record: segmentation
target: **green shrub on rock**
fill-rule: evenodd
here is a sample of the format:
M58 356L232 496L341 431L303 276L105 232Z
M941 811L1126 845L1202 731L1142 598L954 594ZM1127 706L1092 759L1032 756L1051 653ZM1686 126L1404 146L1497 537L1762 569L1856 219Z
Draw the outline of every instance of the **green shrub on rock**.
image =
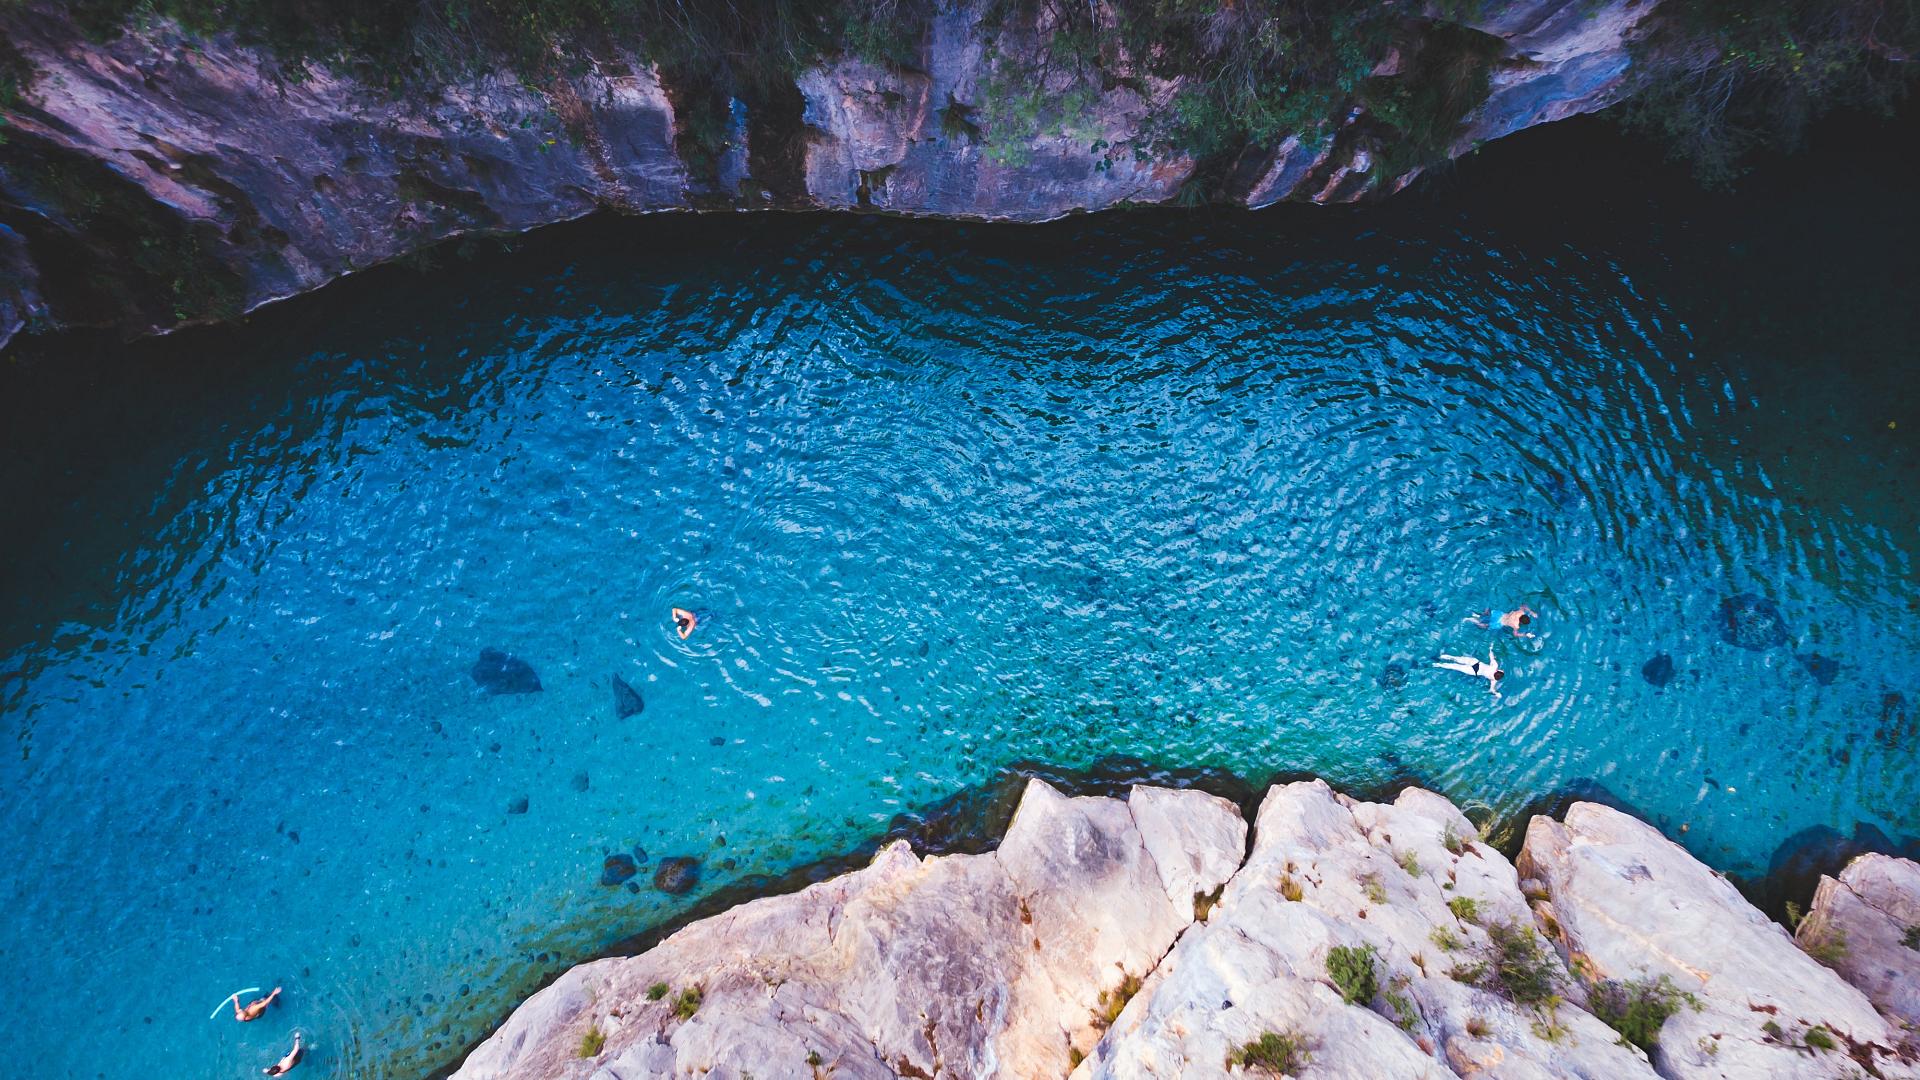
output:
M1695 996L1676 987L1668 976L1663 975L1655 980L1604 981L1594 986L1589 997L1589 1008L1592 1013L1619 1033L1621 1040L1651 1054L1658 1042L1660 1032L1666 1021L1683 1007L1700 1008L1700 1003Z
M1472 964L1456 969L1453 974L1457 980L1482 987L1523 1006L1550 1007L1559 1001L1557 990L1558 977L1549 952L1533 929L1512 923L1493 923L1486 927L1489 943L1481 957Z
M1291 1033L1277 1033L1268 1031L1262 1034L1259 1039L1242 1045L1227 1056L1226 1064L1229 1068L1242 1067L1265 1072L1274 1077L1298 1074L1309 1060L1304 1038Z
M1329 951L1327 962L1328 977L1339 991L1345 1003L1366 1005L1377 995L1377 979L1375 964L1377 950L1371 945L1361 946L1336 946Z

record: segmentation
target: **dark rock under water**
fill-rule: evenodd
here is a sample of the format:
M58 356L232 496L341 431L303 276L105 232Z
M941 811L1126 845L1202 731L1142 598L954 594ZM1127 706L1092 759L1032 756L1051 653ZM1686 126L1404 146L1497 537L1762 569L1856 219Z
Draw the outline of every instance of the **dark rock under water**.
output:
M1729 643L1744 649L1759 651L1786 644L1789 638L1786 622L1774 602L1754 594L1744 593L1723 600L1719 613L1722 637Z
M485 692L492 695L534 693L543 689L535 671L530 664L501 650L489 647L482 650L479 658L471 668L471 678Z
M1842 665L1836 660L1816 652L1810 654L1798 655L1796 658L1814 679L1816 683L1823 686L1830 685L1835 681Z
M1882 694L1879 713L1879 722L1874 732L1875 739L1889 748L1900 749L1909 746L1920 732L1920 718L1916 718L1904 694L1898 691L1887 690Z
M1657 688L1665 686L1672 681L1676 673L1674 661L1669 654L1662 652L1646 662L1641 669L1641 674L1646 681Z
M635 859L629 855L622 853L607 856L604 861L600 882L603 886L617 886L627 882L637 874L638 868Z
M700 860L685 856L670 856L661 860L653 876L654 887L671 895L679 895L689 892L698 885L700 874Z
M1775 849L1764 877L1741 885L1751 901L1770 916L1781 917L1790 902L1805 911L1821 875L1836 875L1853 858L1873 851L1910 859L1920 859L1920 838L1903 836L1897 840L1869 822L1855 823L1851 836L1827 825L1813 826L1792 834Z
M611 677L611 681L616 715L620 720L642 713L645 707L643 698L632 686L616 675Z

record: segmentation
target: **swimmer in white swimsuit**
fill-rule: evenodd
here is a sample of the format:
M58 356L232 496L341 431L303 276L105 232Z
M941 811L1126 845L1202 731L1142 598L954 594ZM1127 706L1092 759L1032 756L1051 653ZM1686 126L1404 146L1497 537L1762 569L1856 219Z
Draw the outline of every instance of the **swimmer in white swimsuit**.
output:
M1505 674L1504 670L1500 669L1490 645L1488 659L1483 662L1471 656L1440 654L1439 660L1435 662L1434 667L1460 672L1488 680L1491 693L1497 698L1502 697L1499 685Z

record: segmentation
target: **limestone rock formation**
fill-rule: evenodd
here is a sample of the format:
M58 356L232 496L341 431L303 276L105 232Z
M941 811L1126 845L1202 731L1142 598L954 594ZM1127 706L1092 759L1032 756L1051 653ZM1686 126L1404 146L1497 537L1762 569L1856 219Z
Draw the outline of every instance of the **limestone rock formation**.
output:
M867 208L917 215L1035 221L1127 203L1163 203L1181 195L1198 163L1152 140L1146 118L1180 88L1180 79L1125 78L1097 92L1068 131L982 132L980 111L995 65L1021 65L1047 54L1051 32L1044 24L984 31L984 0L939 6L912 65L885 67L842 55L802 71L782 103L732 101L724 143L689 164L688 128L658 70L616 41L557 46L570 60L563 72L528 81L503 69L397 94L316 64L290 76L278 59L224 35L198 36L158 17L107 41L82 32L60 4L35 0L0 8L0 34L26 74L6 109L0 155L0 346L24 326L103 325L135 333L227 318L453 236L511 233L605 209L633 213L670 209ZM1458 154L1522 128L1609 106L1625 91L1631 43L1657 0L1495 0L1451 17L1493 48L1488 98L1464 117L1449 151ZM1309 129L1243 149L1210 197L1257 207L1283 200L1335 203L1400 189L1419 169L1385 164L1382 129L1358 100Z
M1570 808L1563 823L1539 816L1530 824L1518 867L1523 875L1541 882L1545 893L1534 909L1575 965L1596 980L1666 980L1694 997L1697 1007L1681 1007L1661 1027L1654 1064L1665 1077L1856 1077L1869 1065L1882 1077L1915 1076L1912 1047L1862 992L1797 948L1785 929L1762 916L1728 883L1650 826L1612 808L1582 802Z
M1411 788L1390 805L1354 802L1317 781L1274 788L1264 799L1256 821L1254 850L1205 923L1184 935L1075 1076L1123 1078L1227 1076L1233 1052L1271 1032L1300 1044L1312 1077L1437 1078L1461 1075L1568 1077L1598 1080L1654 1075L1639 1051L1619 1045L1614 1031L1571 1004L1544 1011L1459 978L1491 949L1488 927L1533 927L1511 863L1476 840L1477 832L1451 803L1429 792ZM1330 973L1335 948L1372 950L1375 992L1348 1004ZM1548 950L1540 950L1562 987L1574 982Z
M464 1080L534 1077L806 1076L813 1062L833 1077L1065 1075L1072 1050L1092 1047L1101 995L1150 970L1195 915L1195 894L1216 890L1241 862L1247 825L1234 805L1204 793L1138 789L1130 799L1068 798L1033 780L999 849L986 855L917 858L903 841L887 847L865 868L788 896L759 900L684 929L641 957L598 961L573 969L529 1000L456 1074Z
M1796 932L1796 940L1809 952L1827 959L1834 969L1888 1016L1920 1027L1920 863L1881 854L1865 854L1848 864L1837 879L1822 876L1812 905Z
M1134 787L1126 799L1068 797L1034 779L1000 847L991 854L917 858L903 842L885 847L865 869L690 925L644 955L580 965L534 996L464 1062L455 1080L714 1076L1157 1078L1272 1075L1379 1080L1385 1078L1916 1077L1911 1021L1919 977L1907 935L1920 916L1920 865L1868 855L1824 883L1800 933L1814 951L1841 934L1851 946L1830 971L1720 878L1650 827L1601 804L1575 803L1563 821L1535 818L1517 865L1487 846L1451 802L1412 788L1387 805L1353 800L1316 781L1275 786L1260 804L1249 853L1246 822L1231 803L1197 792ZM1616 1005L1638 992L1664 1008L1628 1018Z

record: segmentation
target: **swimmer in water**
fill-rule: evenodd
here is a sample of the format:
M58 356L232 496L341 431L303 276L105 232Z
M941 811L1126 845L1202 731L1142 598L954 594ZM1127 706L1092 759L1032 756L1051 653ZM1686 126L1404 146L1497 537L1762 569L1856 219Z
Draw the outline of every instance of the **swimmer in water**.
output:
M270 1076L282 1076L292 1070L300 1061L303 1055L303 1047L300 1033L296 1031L293 1036L294 1040L292 1048L286 1055L273 1065L263 1069L264 1074Z
M1502 696L1499 686L1505 674L1504 670L1500 669L1490 646L1488 659L1484 662L1470 656L1442 654L1434 666L1438 668L1457 671L1477 677L1487 679L1491 693L1497 698Z
M1516 638L1534 638L1535 634L1522 630L1538 617L1538 613L1523 603L1519 608L1501 614L1498 620L1498 625L1511 631ZM1491 629L1491 625L1488 621L1492 614L1492 608L1470 616L1462 620L1483 629Z
M243 1007L240 1003L237 995L232 999L235 1019L240 1022L250 1022L259 1018L283 991L280 987L275 987L269 994L253 1001Z
M683 640L688 639L699 621L694 613L686 609L675 607L671 609L672 618L679 637Z

